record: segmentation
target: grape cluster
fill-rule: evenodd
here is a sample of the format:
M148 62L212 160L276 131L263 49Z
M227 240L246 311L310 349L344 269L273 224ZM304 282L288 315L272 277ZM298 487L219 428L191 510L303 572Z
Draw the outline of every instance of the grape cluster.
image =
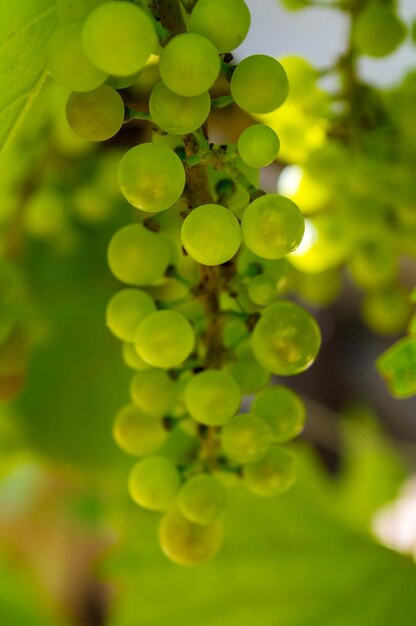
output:
M66 107L67 121L80 136L96 142L113 137L132 113L125 116L122 96L114 86L119 77L133 82L152 54L157 55L161 80L151 92L148 114L156 129L153 141L131 147L119 160L118 183L125 200L138 210L136 220L115 232L108 246L108 262L112 273L125 286L110 299L106 314L108 328L122 343L123 361L135 371L130 388L130 402L121 408L115 419L113 434L118 445L128 454L140 458L129 473L128 490L135 503L146 509L163 513L158 535L162 551L174 562L188 566L203 563L216 553L222 542L222 518L227 502L227 486L242 482L255 494L270 498L286 491L295 480L294 458L284 445L301 432L306 418L303 401L287 387L270 384L271 374L289 376L305 371L314 361L321 345L318 324L306 310L282 296L287 256L298 248L304 235L305 221L296 203L280 194L266 194L256 187L257 170L275 160L281 146L277 134L265 124L253 124L242 132L237 146L214 146L207 138L207 119L214 101L209 91L222 73L229 82L229 101L251 114L269 113L282 105L288 94L288 78L280 62L260 53L233 65L229 52L243 42L250 25L250 14L244 0L198 0L188 15L177 2L156 2L152 10L123 1L95 2L58 2L63 24L49 40L50 72L57 81L71 90Z

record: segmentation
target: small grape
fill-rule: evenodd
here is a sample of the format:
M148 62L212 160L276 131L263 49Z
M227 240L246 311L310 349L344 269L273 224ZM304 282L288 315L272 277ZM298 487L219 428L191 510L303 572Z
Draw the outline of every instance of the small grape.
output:
M107 0L57 0L57 10L59 18L63 22L67 22L80 21L84 20L89 13L100 4L104 3Z
M251 414L240 414L224 426L221 435L221 442L222 448L227 457L236 463L243 464L255 462L263 456L271 444L272 438L271 430L263 420Z
M241 158L249 167L260 168L265 167L274 161L280 149L280 142L278 136L272 128L262 124L255 124L245 129L241 134L238 141L238 150Z
M267 194L256 199L248 206L243 215L241 227L243 239L248 248L257 255L266 259L280 259L296 249L302 241L305 226L304 219L297 205L287 198L277 194Z
M115 89L119 90L121 89L125 89L134 85L141 75L141 71L139 71L134 73L127 76L109 76L106 81L106 85L107 84Z
M238 221L234 214L228 209L220 205L212 204L207 204L194 209L184 220L181 233L182 244L190 256L199 263L210 266L224 263L231 259L237 252L241 242L241 233Z
M185 186L185 172L181 161L174 151L165 146L149 143L145 143L134 147L124 154L118 168L118 180L121 191L128 202L138 209L150 212L158 212L167 209L175 204L180 198Z
M237 352L236 361L231 361L226 365L226 369L237 382L243 394L249 394L257 391L265 386L268 382L270 378L270 374L257 360L254 356L250 347L245 347Z
M296 56L289 56L279 59L279 60L284 68L288 77L289 85L289 92L288 97L291 101L301 103L306 102L313 92L319 75L316 69L304 58Z
M108 247L108 262L113 275L124 283L140 286L150 284L163 275L168 265L170 257L170 252L167 240L161 236L147 229L142 224L131 224L120 229L113 236Z
M371 240L367 241L360 245L352 256L349 265L349 269L352 277L356 285L365 290L381 289L385 288L395 280L398 270L397 258L386 241Z
M195 334L191 325L185 317L178 312L165 310L166 311L157 311L149 315L141 322L137 328L135 338L136 349L143 360L156 367L164 368L168 369L179 365L188 358L194 348L195 338Z
M272 446L261 459L256 462L244 466L243 471L243 477L248 489L257 495L264 497L272 497L285 492L293 485L296 477L296 471L294 457L283 448L276 446Z
M106 311L106 321L109 328L116 337L126 342L133 342L136 328L140 321L147 315L155 311L156 309L153 299L144 291L137 289L124 289L115 293L109 302Z
M95 90L82 93L72 92L69 97L66 104L66 117L69 124L76 134L89 141L104 141L114 136L120 129L124 121L125 109L123 101L121 97L117 91L107 85L102 85Z
M85 53L89 59L95 66L108 74L118 76L128 76L142 69L150 56L156 49L158 42L156 32L150 17L143 9L128 2L107 2L98 6L88 16L84 24L82 36Z
M128 343L122 343L122 357L124 362L129 368L140 371L145 371L151 369L151 366L142 360L139 356L135 348L134 344Z
M262 391L256 397L252 406L252 412L259 417L266 421L272 432L273 436L273 441L277 443L283 443L295 437L301 433L303 429L306 417L306 410L304 404L298 395L294 392L286 387L279 385L273 385Z
M194 32L204 36L213 42L213 43L221 54L235 49L243 42L249 30L251 21L250 12L246 4L243 0L198 0L191 14L189 27L191 32Z
M175 397L175 387L173 381L164 370L154 369L138 373L133 377L130 387L130 394L135 405L148 414L161 417L167 415L173 405Z
M163 445L167 438L167 432L164 428L161 420L145 413L133 404L130 404L125 406L117 413L113 428L113 436L120 448L127 453L135 456L139 456L151 454L155 452Z
M278 108L284 102L287 97L289 88L288 81L285 71L280 63L272 57L265 55L253 55L248 57L239 63L233 73L231 81L231 92L237 105L250 113L255 113L260 114L269 113Z
M209 114L211 106L211 101L208 91L204 92L197 96L191 97L184 97L173 92L161 81L152 91L149 102L149 107L152 119L162 130L175 135L184 135L195 131L204 123Z
M138 462L133 468L130 473L128 483L128 487L130 495L135 503L146 509L153 511L168 511L173 505L180 488L180 476L174 464L170 461L162 457L149 457Z
M405 37L406 29L402 22L389 7L380 3L370 2L361 12L358 16L355 24L354 39L356 45L360 52L372 57L382 57L390 54L401 44Z
M221 524L217 523L205 525L195 524L186 519L178 510L173 509L162 518L159 528L159 540L161 548L165 555L173 562L180 565L190 567L199 565L208 561L214 557L218 551L222 543L223 535L223 529Z
M370 293L365 296L362 303L362 317L369 328L376 333L383 335L393 335L404 331L409 321L412 310L408 294L402 289L397 288L374 293Z
M251 301L261 306L266 306L271 304L276 300L277 294L276 283L271 277L266 274L259 274L251 279L248 286L248 295Z
M209 90L217 79L220 69L220 63L218 51L210 40L196 33L183 33L172 38L165 47L160 57L159 69L162 80L170 90L179 95L188 97L197 96Z
M239 386L229 374L220 370L206 370L193 376L189 382L185 390L185 402L187 409L193 418L198 422L207 425L220 425L225 423L238 411L241 400L241 392Z
M289 301L281 301L265 308L260 319L255 326L251 339L251 346L256 357L267 370L278 375L290 376L304 371L313 363L319 350L321 339L319 327L313 317L304 309Z
M190 478L182 487L179 493L178 500L178 505L182 514L191 522L199 524L211 524L219 519L225 508L227 500L225 487L216 477L206 474L200 474Z
M108 74L93 66L87 58L83 49L81 36L82 30L82 24L78 22L70 22L57 29L50 38L47 45L47 65L53 79L59 84L73 91L82 92L93 90L102 84L106 79Z

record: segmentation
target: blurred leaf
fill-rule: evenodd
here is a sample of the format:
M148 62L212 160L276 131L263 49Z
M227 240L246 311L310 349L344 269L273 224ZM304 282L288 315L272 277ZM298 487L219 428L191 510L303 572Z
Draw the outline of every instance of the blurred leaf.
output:
M392 395L398 398L406 398L416 394L416 338L408 337L399 341L394 344L377 359L377 367L381 375L386 381Z
M2 3L0 10L0 123L0 155L12 137L20 122L40 88L45 76L45 45L56 24L55 0L18 0L18 2Z

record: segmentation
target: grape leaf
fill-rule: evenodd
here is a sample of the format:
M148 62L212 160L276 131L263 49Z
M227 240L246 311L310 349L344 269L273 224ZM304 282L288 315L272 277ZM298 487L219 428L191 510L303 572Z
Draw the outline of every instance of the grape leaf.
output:
M35 96L36 96L45 78L45 46L47 41L56 25L55 0L21 0L11 3L2 3L0 10L0 156L12 138Z

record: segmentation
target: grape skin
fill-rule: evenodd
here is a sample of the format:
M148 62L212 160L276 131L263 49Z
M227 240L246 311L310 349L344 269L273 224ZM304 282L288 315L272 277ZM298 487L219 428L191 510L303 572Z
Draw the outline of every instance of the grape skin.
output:
M245 129L241 134L238 141L238 149L241 159L249 166L255 168L262 168L273 162L276 158L280 148L280 142L278 137L274 130L267 126L262 124L255 124Z
M107 325L113 334L118 338L126 342L133 342L136 328L139 323L146 315L155 311L156 307L151 297L144 291L137 289L124 289L119 291L112 297L107 306L106 313L106 319Z
M252 412L267 422L273 434L273 441L277 443L283 443L292 439L301 433L303 429L306 417L306 410L304 404L297 394L290 389L280 385L273 385L262 391L258 395L255 399L252 406Z
M178 496L178 505L182 514L191 522L199 524L211 524L219 519L225 508L227 499L225 487L216 477L206 474L200 474L190 478L182 487Z
M220 53L224 53L233 50L243 42L248 32L250 26L251 18L249 10L246 4L243 0L198 0L191 14L189 27L191 32L197 33L206 37L212 41Z
M210 94L206 91L197 96L191 97L187 97L181 96L173 92L161 81L152 91L149 102L149 107L152 119L161 129L171 134L178 135L184 135L195 131L204 123L209 114L211 106Z
M188 411L197 422L207 425L220 425L225 423L238 411L241 400L241 392L239 386L232 377L226 372L219 370L206 370L193 376L189 382L185 390L185 403Z
M147 371L136 374L133 378L130 385L130 394L135 405L148 414L161 417L167 415L173 404L175 388L172 380L164 370L152 369Z
M135 338L136 349L142 359L155 367L168 369L179 365L188 358L194 348L195 334L191 325L185 317L177 311L157 311L147 316L137 327Z
M102 85L96 89L83 93L72 92L67 100L66 109L66 117L69 124L74 131L81 137L89 141L104 141L116 135L124 123L125 109L123 101L119 93L108 85Z
M148 510L162 512L169 510L173 505L180 488L180 477L175 465L164 457L149 457L138 462L131 470L128 481L128 488L130 495L136 504Z
M250 113L261 114L269 113L281 106L287 97L289 88L287 76L282 66L278 61L271 57L266 55L252 55L239 63L233 73L231 81L231 92L237 105Z
M259 418L251 414L240 414L224 426L221 435L221 445L224 452L228 458L237 463L242 464L251 463L261 458L270 446L272 439L272 434L267 424Z
M115 440L121 449L127 453L134 456L142 456L155 453L163 444L167 438L167 432L164 428L161 420L145 413L131 403L120 409L116 416L113 428L113 435Z
M249 490L262 497L273 497L281 494L287 491L293 485L296 476L295 469L294 457L284 449L278 446L273 446L259 461L243 466L243 478Z

